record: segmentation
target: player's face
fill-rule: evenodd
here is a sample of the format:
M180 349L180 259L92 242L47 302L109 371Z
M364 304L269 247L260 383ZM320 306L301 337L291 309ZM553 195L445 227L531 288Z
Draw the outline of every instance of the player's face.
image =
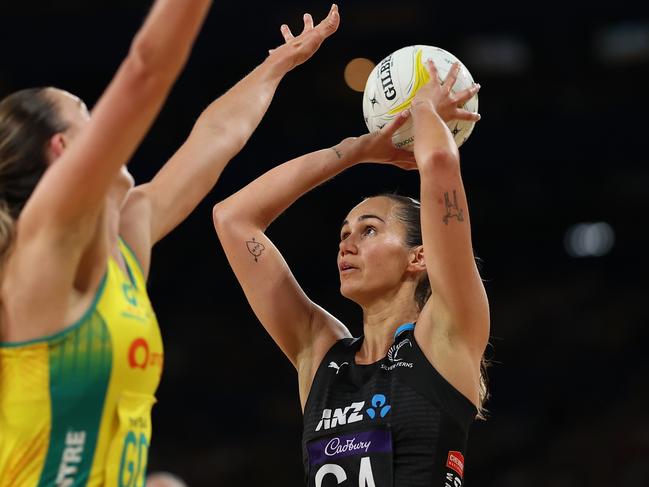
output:
M405 246L405 226L395 215L396 203L385 197L373 197L365 200L350 211L342 225L338 257L338 264L341 286L341 294L361 305L370 303L377 299L388 298L398 290L404 281L411 251Z

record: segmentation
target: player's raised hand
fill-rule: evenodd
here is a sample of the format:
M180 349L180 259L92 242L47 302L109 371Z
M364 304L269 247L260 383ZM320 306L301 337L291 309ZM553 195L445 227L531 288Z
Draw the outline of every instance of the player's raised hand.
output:
M324 40L336 31L340 22L340 18L337 5L333 4L327 17L320 22L317 26L314 26L313 19L309 13L303 15L304 25L302 33L296 37L292 33L289 27L284 23L280 29L285 41L285 44L269 51L270 55L286 60L286 71L290 70L308 60L318 49Z
M476 84L464 90L454 93L452 89L457 79L460 70L460 66L457 62L453 64L449 72L444 80L440 80L436 66L431 60L427 60L425 64L430 76L430 81L423 86L416 94L413 99L412 104L414 106L421 103L430 103L442 119L446 122L453 120L463 120L476 122L480 119L480 115L462 108L461 107L479 91L480 85Z

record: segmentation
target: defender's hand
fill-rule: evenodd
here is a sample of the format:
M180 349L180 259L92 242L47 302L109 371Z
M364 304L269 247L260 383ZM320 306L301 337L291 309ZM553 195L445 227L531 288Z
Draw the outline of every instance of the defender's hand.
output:
M340 18L337 5L333 4L327 17L314 27L313 19L309 13L303 15L304 27L302 33L295 38L286 23L281 26L281 31L286 43L275 49L269 51L270 56L282 60L285 64L286 72L308 60L318 49L324 40L336 31L340 22Z

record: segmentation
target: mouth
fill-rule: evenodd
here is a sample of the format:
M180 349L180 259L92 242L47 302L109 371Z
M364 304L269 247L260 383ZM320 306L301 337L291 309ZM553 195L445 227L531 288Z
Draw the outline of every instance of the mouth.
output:
M339 270L341 274L349 273L350 272L358 269L359 268L353 266L347 262L342 261L339 265Z

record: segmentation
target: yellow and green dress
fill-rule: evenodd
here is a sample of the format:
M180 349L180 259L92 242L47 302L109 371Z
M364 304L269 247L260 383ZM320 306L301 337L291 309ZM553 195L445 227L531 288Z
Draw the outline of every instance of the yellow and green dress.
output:
M145 279L136 258L126 244L120 240L120 250L126 262L127 274L110 257L105 275L91 307L77 323L54 335L32 341L16 343L0 343L0 487L83 486L140 487L144 484L151 433L151 411L163 366L163 349L159 328L146 291Z

